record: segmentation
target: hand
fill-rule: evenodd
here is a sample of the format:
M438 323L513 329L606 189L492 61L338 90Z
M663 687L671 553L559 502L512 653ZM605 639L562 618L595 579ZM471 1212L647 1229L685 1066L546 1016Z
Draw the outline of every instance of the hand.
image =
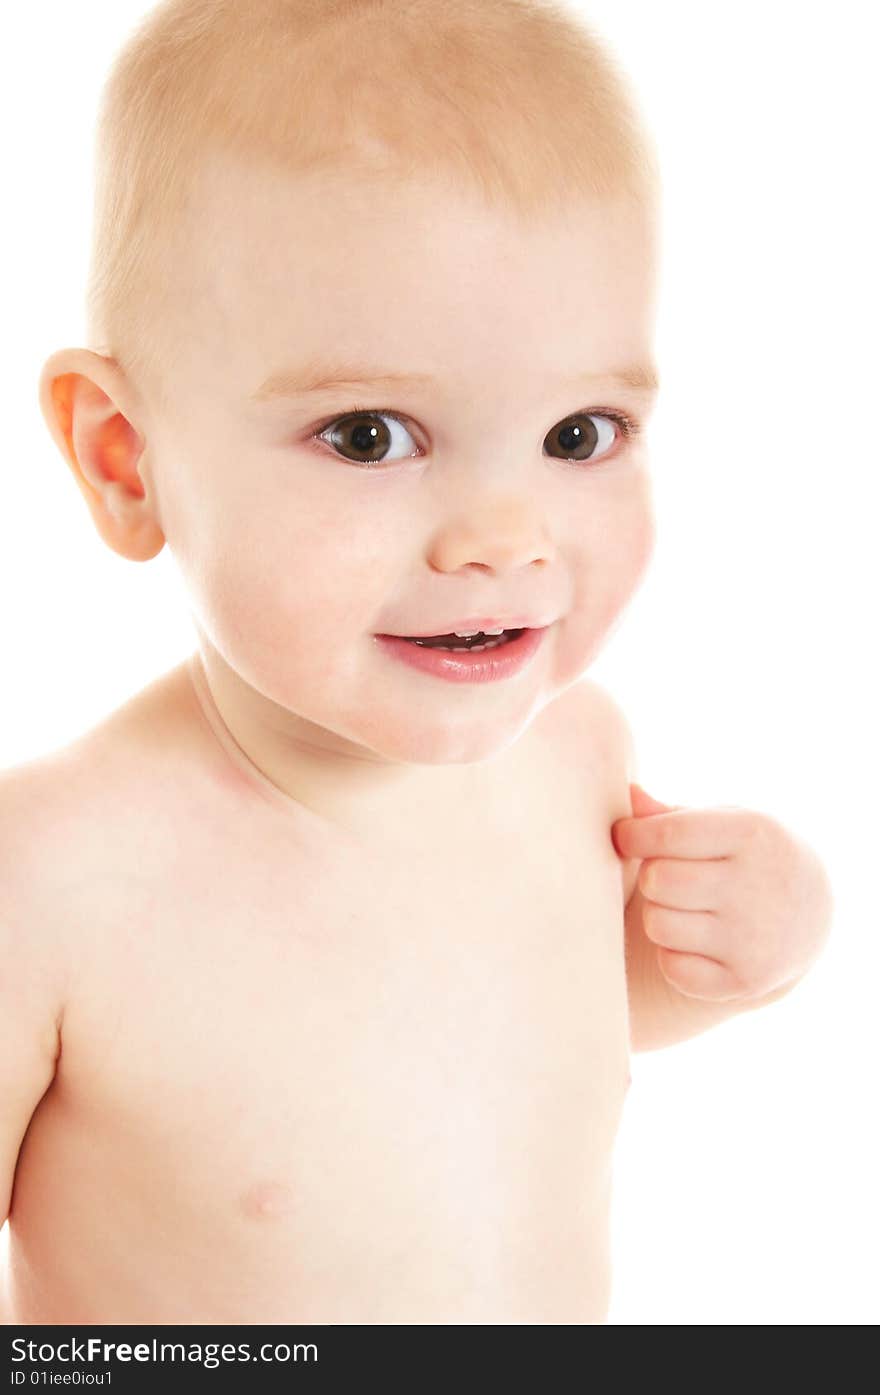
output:
M643 932L657 947L657 965L665 980L686 996L719 1001L763 997L798 980L818 955L828 935L834 908L827 872L811 848L766 814L728 806L703 810L664 805L632 783L633 814L612 824L612 838L620 857L642 859L633 896L639 898Z

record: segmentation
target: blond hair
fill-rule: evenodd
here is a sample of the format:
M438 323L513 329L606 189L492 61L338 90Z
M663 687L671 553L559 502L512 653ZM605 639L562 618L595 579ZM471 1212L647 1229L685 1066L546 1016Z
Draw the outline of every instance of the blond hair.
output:
M172 365L176 348L167 326L181 260L177 237L192 199L193 176L210 150L294 174L361 164L381 151L389 172L445 175L528 218L569 207L580 199L630 195L641 203L655 201L660 188L657 154L627 81L614 57L563 0L163 0L141 21L117 56L103 89L96 135L94 224L87 301L89 345L115 358L131 376L150 379L161 398L161 381Z

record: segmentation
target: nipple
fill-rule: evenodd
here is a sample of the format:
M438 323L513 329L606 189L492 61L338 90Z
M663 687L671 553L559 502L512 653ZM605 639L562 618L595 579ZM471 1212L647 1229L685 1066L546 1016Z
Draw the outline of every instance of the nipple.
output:
M289 1212L292 1206L292 1189L289 1184L268 1180L261 1180L251 1185L240 1197L240 1203L244 1214L253 1219L271 1219Z

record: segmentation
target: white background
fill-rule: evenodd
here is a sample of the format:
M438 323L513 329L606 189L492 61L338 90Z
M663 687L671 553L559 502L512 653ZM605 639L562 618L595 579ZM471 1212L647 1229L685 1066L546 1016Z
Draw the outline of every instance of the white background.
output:
M874 840L878 833L877 649L878 293L876 39L874 7L852 0L829 6L746 0L732 8L684 0L597 0L581 7L616 51L633 80L660 146L665 182L663 291L656 349L664 383L651 431L659 542L648 577L591 673L620 699L636 735L639 782L666 804L735 804L767 810L809 839L822 854L833 880L837 908L831 943L808 979L790 998L671 1049L633 1056L633 1080L616 1148L612 1324L862 1324L878 1322L877 1071L878 924ZM18 763L71 740L195 647L185 599L168 551L146 566L126 562L103 546L37 406L38 371L54 349L85 342L83 304L91 210L92 139L99 91L115 52L147 7L137 0L12 8L4 20L5 219L0 230L4 314L0 580L5 671L0 715L0 767Z

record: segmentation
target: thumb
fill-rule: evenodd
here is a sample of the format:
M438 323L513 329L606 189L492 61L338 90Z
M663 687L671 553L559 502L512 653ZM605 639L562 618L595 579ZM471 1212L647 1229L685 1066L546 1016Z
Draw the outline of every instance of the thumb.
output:
M630 783L632 807L632 816L636 817L674 811L684 806L677 806L667 805L655 799L637 783Z

